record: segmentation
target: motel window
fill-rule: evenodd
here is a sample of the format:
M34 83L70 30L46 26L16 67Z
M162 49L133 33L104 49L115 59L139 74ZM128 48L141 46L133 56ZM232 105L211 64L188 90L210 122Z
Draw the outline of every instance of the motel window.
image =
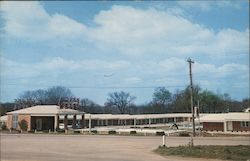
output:
M250 122L248 121L245 121L241 122L241 127L250 127Z
M13 114L12 117L12 128L16 129L18 126L18 115L17 114Z

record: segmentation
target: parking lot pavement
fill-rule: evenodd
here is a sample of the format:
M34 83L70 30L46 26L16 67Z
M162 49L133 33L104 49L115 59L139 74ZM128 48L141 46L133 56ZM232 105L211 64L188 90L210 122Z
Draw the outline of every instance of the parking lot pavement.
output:
M151 151L158 147L162 142L162 137L136 136L94 135L59 135L37 134L18 134L14 135L10 134L1 134L1 161L73 161L178 161L190 160L195 161L202 161L199 159L176 157L162 157ZM203 138L195 138L194 143L201 145L250 145L249 137L207 137ZM167 146L187 145L190 138L180 137L167 137Z

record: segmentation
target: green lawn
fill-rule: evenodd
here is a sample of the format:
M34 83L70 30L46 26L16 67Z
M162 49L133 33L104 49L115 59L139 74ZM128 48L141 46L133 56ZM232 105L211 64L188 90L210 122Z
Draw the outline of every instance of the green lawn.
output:
M169 155L174 155L186 157L190 157L207 158L219 159L226 160L243 161L250 160L250 146L244 146L241 145L237 146L197 146L191 147L187 146L171 147L160 147L154 151L157 153L164 156Z

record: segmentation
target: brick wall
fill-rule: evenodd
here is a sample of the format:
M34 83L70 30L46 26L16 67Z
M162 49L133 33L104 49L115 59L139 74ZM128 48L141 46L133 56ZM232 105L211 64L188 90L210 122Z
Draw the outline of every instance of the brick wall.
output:
M7 128L10 129L12 128L12 115L9 114L7 118Z
M20 114L19 116L18 114L18 122L21 122L21 120L25 120L26 121L28 125L28 130L27 128L28 132L31 128L31 119L30 115L24 115ZM19 129L20 129L19 125L18 128Z
M217 122L203 122L203 130L210 131L224 131L224 127L223 123Z
M239 121L233 121L233 130L236 131L250 131L250 127L241 127L241 122Z

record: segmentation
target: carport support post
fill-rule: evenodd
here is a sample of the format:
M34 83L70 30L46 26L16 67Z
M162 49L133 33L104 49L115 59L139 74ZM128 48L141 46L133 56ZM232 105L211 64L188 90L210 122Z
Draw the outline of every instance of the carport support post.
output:
M64 118L64 125L65 133L67 131L68 127L68 122L67 115L65 115Z
M91 115L89 115L89 133L91 133Z
M85 128L85 117L83 113L81 120L81 127L84 128Z
M72 127L74 130L76 127L76 121L77 117L75 113L73 116Z
M223 122L224 128L224 132L227 132L227 122L225 121Z
M136 121L137 121L135 117L134 119L134 127L136 127Z
M58 126L58 122L59 120L58 115L55 115L54 118L55 122L54 123L54 131L56 131L59 127Z

